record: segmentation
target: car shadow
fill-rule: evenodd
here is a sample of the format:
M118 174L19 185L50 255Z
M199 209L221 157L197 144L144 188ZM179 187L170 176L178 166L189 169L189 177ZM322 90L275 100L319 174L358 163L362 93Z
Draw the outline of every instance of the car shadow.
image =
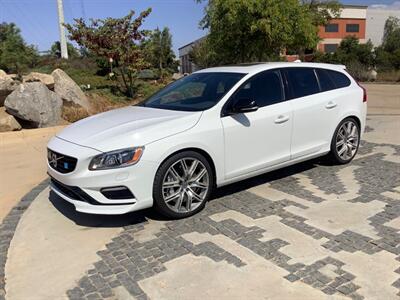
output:
M59 212L79 226L104 228L121 227L143 223L147 222L147 220L160 221L166 221L171 220L162 216L153 209L147 209L122 215L96 215L77 212L72 204L64 200L55 193L50 191L49 196L49 200ZM308 161L267 173L238 182L216 189L213 194L211 201L243 191L259 185L271 182L318 167L318 165L324 165L324 160L320 159L316 159L314 160Z
M280 169L266 173L237 182L216 189L211 200L210 201L239 192L267 183L268 183L303 172L328 163L324 157L315 159L300 163Z
M49 200L58 211L63 215L72 221L78 226L91 227L103 227L107 228L118 227L122 227L142 223L148 219L146 210L142 211L136 212L120 215L99 215L82 213L76 211L74 206L70 203L64 200L51 190L49 196Z

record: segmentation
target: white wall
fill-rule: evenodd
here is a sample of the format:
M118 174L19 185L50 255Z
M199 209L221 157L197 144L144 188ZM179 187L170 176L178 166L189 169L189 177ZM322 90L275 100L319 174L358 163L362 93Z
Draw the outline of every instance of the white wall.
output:
M400 10L394 10L396 9L390 10L381 9L367 8L366 33L366 40L371 39L371 40L375 47L381 45L383 36L384 28L385 23L389 16L392 16L400 18Z
M367 14L367 9L365 8L350 7L346 7L341 10L340 18L360 19L365 19Z

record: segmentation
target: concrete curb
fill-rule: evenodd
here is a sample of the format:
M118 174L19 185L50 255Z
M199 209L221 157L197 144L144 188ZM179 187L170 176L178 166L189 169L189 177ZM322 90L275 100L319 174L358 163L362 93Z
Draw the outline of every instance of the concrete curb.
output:
M7 259L7 255L10 244L16 230L18 224L23 214L27 209L33 201L49 184L49 178L43 181L24 196L19 202L8 214L0 225L0 300L5 300L5 266Z

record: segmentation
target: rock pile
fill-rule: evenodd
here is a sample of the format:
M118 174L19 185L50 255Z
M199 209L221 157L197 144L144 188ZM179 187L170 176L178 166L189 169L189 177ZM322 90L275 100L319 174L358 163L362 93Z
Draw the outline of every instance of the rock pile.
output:
M65 72L60 69L55 69L51 75L34 72L22 77L22 79L15 75L7 74L2 70L0 70L0 132L18 130L22 128L37 128L53 126L60 123L62 110L63 105L81 107L88 111L90 110L90 105L88 99L79 87Z

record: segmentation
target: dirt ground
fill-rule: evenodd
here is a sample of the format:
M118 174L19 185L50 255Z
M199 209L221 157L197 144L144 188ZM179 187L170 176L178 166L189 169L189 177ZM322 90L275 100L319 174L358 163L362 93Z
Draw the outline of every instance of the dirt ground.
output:
M391 84L362 84L362 86L366 87L368 96L368 115L400 115L400 84L395 85Z

